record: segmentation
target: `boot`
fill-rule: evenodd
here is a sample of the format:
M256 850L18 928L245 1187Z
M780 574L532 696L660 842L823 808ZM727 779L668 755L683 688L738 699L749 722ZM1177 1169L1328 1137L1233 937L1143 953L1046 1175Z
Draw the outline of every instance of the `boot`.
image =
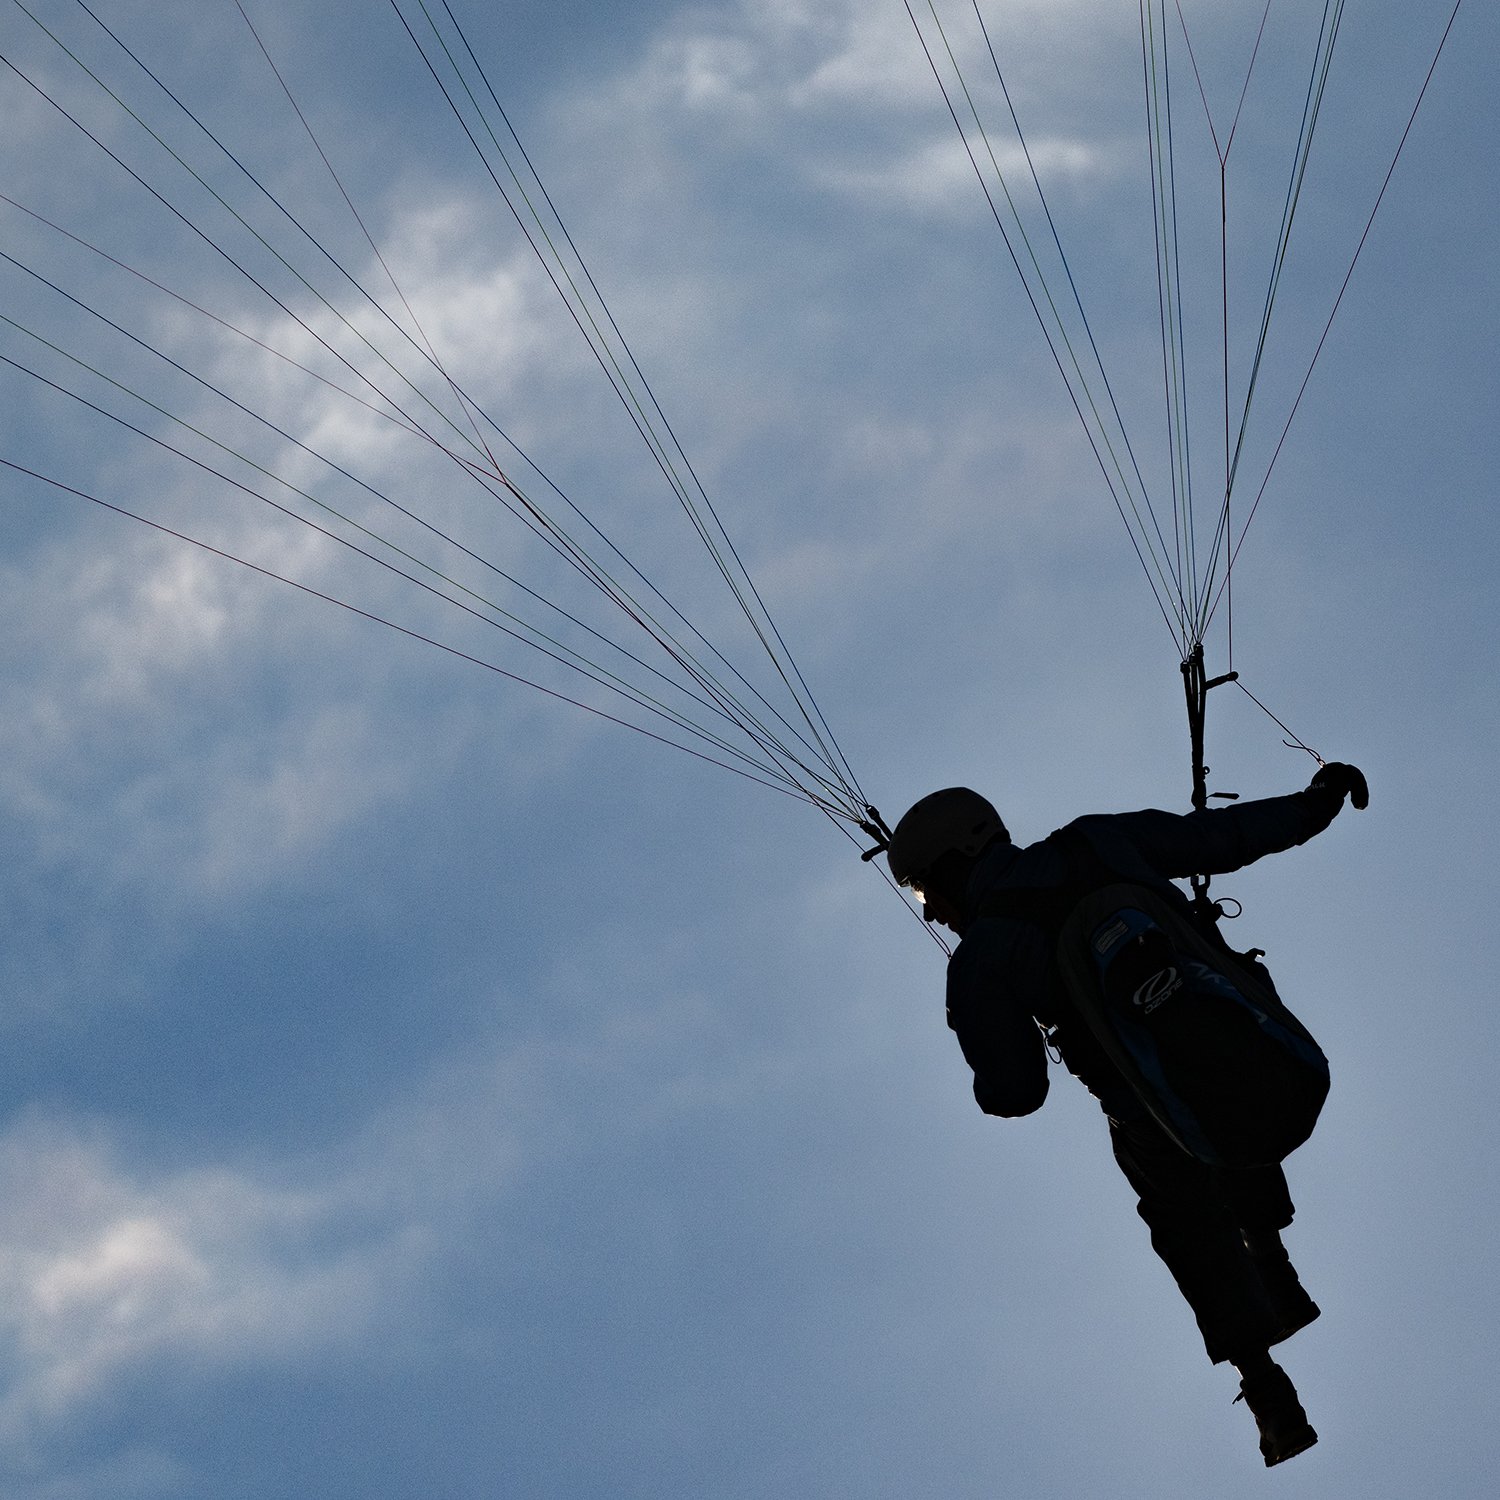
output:
M1239 1399L1244 1400L1257 1422L1261 1452L1266 1466L1274 1466L1308 1449L1317 1442L1317 1434L1310 1425L1291 1380L1279 1366L1272 1364L1268 1369L1242 1379Z

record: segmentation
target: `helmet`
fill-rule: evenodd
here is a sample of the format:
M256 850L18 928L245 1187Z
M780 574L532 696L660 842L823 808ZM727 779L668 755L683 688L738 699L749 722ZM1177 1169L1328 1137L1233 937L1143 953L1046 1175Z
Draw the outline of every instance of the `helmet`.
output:
M887 851L888 865L897 884L904 886L928 871L941 857L952 852L974 857L996 838L1009 840L1008 832L996 809L985 799L968 788L956 787L935 792L918 801L897 823Z

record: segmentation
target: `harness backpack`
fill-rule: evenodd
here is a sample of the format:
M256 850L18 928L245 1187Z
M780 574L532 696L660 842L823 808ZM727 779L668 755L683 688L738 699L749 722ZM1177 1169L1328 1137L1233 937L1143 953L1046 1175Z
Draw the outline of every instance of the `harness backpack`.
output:
M1236 953L1186 906L1157 890L1119 878L1077 834L1068 849L1084 874L1057 891L998 891L984 903L983 912L1035 921L1056 934L1053 960L1063 1028L1081 1023L1148 1112L1186 1153L1213 1167L1243 1168L1280 1162L1310 1136L1329 1090L1329 1064L1317 1042L1281 1000L1256 958Z

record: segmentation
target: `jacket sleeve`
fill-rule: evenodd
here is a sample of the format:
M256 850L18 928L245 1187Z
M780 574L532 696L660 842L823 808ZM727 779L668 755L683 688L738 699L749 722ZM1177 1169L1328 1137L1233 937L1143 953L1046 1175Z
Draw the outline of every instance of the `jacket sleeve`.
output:
M1156 871L1170 878L1228 873L1268 855L1302 844L1329 826L1342 804L1342 795L1326 788L1310 788L1293 794L1180 815L1153 810L1121 815L1101 820L1110 823Z
M1017 924L995 920L975 922L949 961L947 986L948 1024L957 1036L965 1058L974 1073L974 1099L985 1113L1005 1117L1028 1115L1041 1107L1049 1088L1047 1058L1042 1036L1028 1005L1015 990L1016 956L1004 940L1005 930L1016 934ZM1022 942L1032 935L1022 932Z

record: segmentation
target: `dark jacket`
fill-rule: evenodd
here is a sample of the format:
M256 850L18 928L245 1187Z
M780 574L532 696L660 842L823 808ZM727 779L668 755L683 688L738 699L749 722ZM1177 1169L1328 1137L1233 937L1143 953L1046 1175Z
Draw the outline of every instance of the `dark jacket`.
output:
M1065 1065L1095 1093L1109 1117L1128 1121L1144 1112L1082 1025L1069 1025L1066 1002L1054 975L1055 928L1010 916L986 914L985 907L999 891L1056 891L1080 878L1080 839L1121 879L1163 890L1186 905L1187 898L1171 879L1230 872L1267 855L1304 843L1329 825L1342 804L1342 792L1313 787L1295 794L1183 815L1154 810L1084 817L1024 849L1008 842L993 845L978 858L966 893L963 937L948 963L947 1018L973 1071L975 1099L987 1114L1025 1116L1042 1106L1048 1087L1047 1051L1038 1022L1058 1028L1055 1039Z

